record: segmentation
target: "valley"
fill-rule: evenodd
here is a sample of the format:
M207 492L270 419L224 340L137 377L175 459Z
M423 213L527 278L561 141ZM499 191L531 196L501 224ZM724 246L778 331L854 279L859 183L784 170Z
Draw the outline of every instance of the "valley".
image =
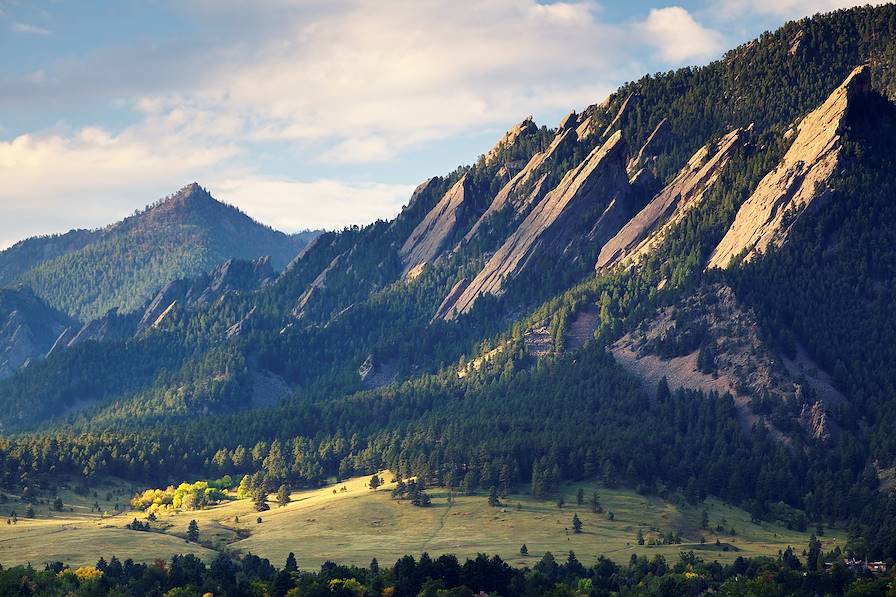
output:
M853 588L881 597L891 590L896 554L896 175L896 3L845 9L790 21L700 65L642 75L546 124L506 114L491 143L458 167L427 171L406 202L388 215L323 231L279 233L194 182L105 227L23 240L0 252L0 488L9 523L0 525L0 565L0 587L52 585L63 595L93 585L131 595L345 595L467 597L475 590L507 595L841 595ZM286 194L314 187L265 179L266 195L246 200L287 209ZM315 203L315 215L343 201L324 194ZM386 483L373 490L366 485L377 471ZM342 154L326 168L347 167Z

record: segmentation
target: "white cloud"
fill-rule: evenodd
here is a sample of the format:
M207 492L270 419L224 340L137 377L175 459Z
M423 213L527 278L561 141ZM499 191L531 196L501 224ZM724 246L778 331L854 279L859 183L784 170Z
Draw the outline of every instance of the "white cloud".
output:
M50 30L40 27L24 23L16 22L11 27L11 31L18 33L40 35L51 35L52 33Z
M218 199L237 206L254 218L281 230L296 231L308 228L339 229L348 225L368 223L380 219L392 219L411 196L414 186L373 183L354 183L323 179L309 182L253 176L212 181L208 186L209 191Z
M328 144L318 158L336 162L382 161L415 146L481 127L511 122L526 114L565 109L595 101L612 86L618 68L627 66L624 31L598 23L592 2L540 4L532 0L492 0L472 3L463 9L435 0L384 2L370 0L354 0L337 13L324 10L310 19L303 13L293 20L284 12L284 25L268 42L210 70L192 96L199 104L228 110L253 124L256 139ZM575 96L545 93L544 89L575 89Z
M221 0L194 0L185 14L198 27L187 39L167 38L150 44L98 49L86 56L72 55L34 66L29 75L0 79L2 112L56 108L63 101L62 113L97 113L97 107L113 106L129 125L63 126L0 140L0 240L49 230L46 221L56 230L106 223L194 179L269 224L287 229L340 226L394 216L409 194L411 186L339 182L333 173L349 164L382 163L427 145L505 127L527 115L555 115L599 101L619 83L644 73L645 48L655 47L664 67L710 56L721 49L720 35L702 26L682 7L663 8L624 23L605 24L599 5L592 0L546 3L530 0L475 0L460 6L438 0L347 0L337 3L314 0L266 0L261 6ZM323 168L329 174L301 177L280 167L279 178L260 176L260 147L265 154L297 155L300 169ZM404 174L409 185L422 175ZM29 33L50 33L31 26Z
M715 57L724 49L723 37L718 33L699 24L685 8L674 6L660 9L651 9L643 26L645 40L657 49L664 60L674 63L678 63Z

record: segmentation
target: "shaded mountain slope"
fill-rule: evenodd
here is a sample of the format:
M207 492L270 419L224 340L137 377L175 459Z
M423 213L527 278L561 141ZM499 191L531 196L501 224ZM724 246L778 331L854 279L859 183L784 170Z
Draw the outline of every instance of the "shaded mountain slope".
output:
M62 313L53 309L40 299L26 286L14 289L0 289L0 379L13 375L18 369L44 357L63 331L75 323Z

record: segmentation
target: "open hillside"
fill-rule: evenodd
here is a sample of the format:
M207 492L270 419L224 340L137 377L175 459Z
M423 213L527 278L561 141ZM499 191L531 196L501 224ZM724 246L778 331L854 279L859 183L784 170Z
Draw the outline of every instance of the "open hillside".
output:
M94 564L100 557L150 562L180 553L192 553L209 562L220 552L254 554L280 564L293 551L302 569L315 569L328 560L363 566L375 558L387 565L408 554L418 557L425 551L436 557L447 552L464 559L480 553L496 554L511 564L531 566L548 551L561 558L572 549L582 561L590 561L601 555L626 562L632 554L661 555L673 562L681 551L693 551L705 559L731 563L738 557L773 556L789 547L802 550L813 532L788 529L782 521L755 524L746 512L713 499L691 505L589 483L564 485L559 493L566 501L560 509L556 499L537 500L526 494L510 494L496 506L490 506L486 495L465 495L440 489L430 490L432 504L423 508L390 496L396 484L388 482L372 492L365 478L354 478L318 489L292 492L289 503L281 507L269 496L271 510L258 513L250 499L235 499L201 509L158 513L155 521L146 521L146 513L129 509L125 486L114 484L97 487L97 497L65 491L60 492L66 512L53 511L50 499L36 508L36 519L24 518L20 511L15 525L0 526L0 561L4 566L60 560L75 566ZM821 540L826 552L844 544L844 533L827 528ZM183 544L189 521L196 520L200 531L198 544ZM125 527L135 519L150 526L151 530L134 530ZM582 520L582 533L575 533L571 522L574 514ZM600 512L594 512L590 502L595 491L599 495ZM580 487L588 498L581 506L575 502ZM19 511L23 504L12 502L5 507ZM528 554L519 553L525 543ZM643 544L637 543L640 530Z

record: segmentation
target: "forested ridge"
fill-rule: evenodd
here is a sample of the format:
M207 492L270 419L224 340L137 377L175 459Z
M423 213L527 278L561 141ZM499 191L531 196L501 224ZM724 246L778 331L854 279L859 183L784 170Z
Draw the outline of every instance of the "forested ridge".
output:
M563 480L593 479L697 502L711 494L747 509L756 520L788 517L787 523L846 525L854 553L877 558L896 557L896 497L880 483L880 472L896 465L896 378L894 174L896 6L844 10L788 24L734 50L708 66L646 76L578 115L590 128L545 166L544 184L554 185L608 141L616 114L628 154L632 156L664 117L670 129L650 167L654 182L636 198L642 206L704 146L711 152L724 134L741 127L745 140L695 206L683 214L636 266L595 272L598 245L584 232L555 251L533 254L524 271L451 322L434 315L448 295L475 275L535 207L508 206L477 225L500 190L563 130L532 126L515 142L422 186L397 219L322 234L271 282L248 291L227 292L212 302L178 303L147 333L112 341L84 343L34 363L0 384L0 486L50 490L64 478L117 476L154 486L194 476L246 475L257 489L316 486L331 478L389 470L469 493L516 486L548 498ZM844 401L822 405L799 373L794 375L792 396L743 395L645 382L614 359L611 345L659 309L673 307L702 289L723 283L758 320L756 335L777 359L795 359L798 346L828 375ZM843 153L819 201L787 215L787 241L741 267L706 270L707 260L761 180L777 166L793 142L795 125L829 96L858 65L869 63L872 88L850 104L841 133ZM49 260L21 277L41 288L42 281L55 280L47 301L60 307L85 279L105 296L77 315L97 315L108 302L144 294L139 280L117 285L83 272L128 257L130 244L115 238ZM465 194L440 255L410 276L401 245L461 178ZM204 254L181 255L145 253L151 276L186 277L210 268ZM719 376L703 330L692 329L686 347L668 342L659 349L662 362L700 350L699 370ZM825 438L814 437L798 417L815 404L835 430ZM166 239L179 248L194 246L195 228L181 225ZM584 343L572 345L584 311L597 314ZM288 390L272 401L258 382L271 377ZM756 417L744 425L745 408Z
M0 284L26 284L51 305L84 322L101 316L111 309L129 312L139 307L168 281L202 273L229 258L253 258L271 255L275 267L281 269L314 237L312 233L287 235L257 223L235 208L216 202L203 188L193 184L114 225L95 231L73 231L64 235L27 239L0 253Z

